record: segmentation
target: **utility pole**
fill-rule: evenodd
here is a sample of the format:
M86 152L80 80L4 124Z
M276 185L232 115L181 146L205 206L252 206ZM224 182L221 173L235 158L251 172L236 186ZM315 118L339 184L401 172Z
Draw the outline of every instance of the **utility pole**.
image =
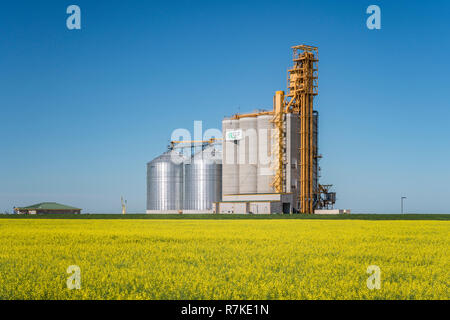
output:
M403 214L403 200L408 198L404 197L403 195L401 198L401 214Z
M127 206L127 200L124 201L123 197L121 197L122 210L122 214L126 214Z

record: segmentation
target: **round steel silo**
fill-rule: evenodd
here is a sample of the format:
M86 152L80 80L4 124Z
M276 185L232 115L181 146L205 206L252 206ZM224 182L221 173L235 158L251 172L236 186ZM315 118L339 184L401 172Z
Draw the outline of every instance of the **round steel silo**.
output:
M223 138L222 149L222 194L225 195L239 194L239 175L238 152L238 140L232 140L227 136L227 132L239 130L239 120L225 119L222 122L222 134Z
M273 163L274 159L273 158L273 139L274 137L273 124L271 120L273 116L269 115L261 115L257 117L258 143L258 156L257 179L257 193L274 193L274 188L270 186L274 178Z
M157 210L164 211L181 210L182 208L183 190L183 163L184 158L178 152L172 151L168 151L147 164L147 210Z
M257 122L256 117L247 117L239 119L239 126L243 134L243 139L238 141L239 165L239 194L253 194L257 192L257 170L258 152L257 129Z
M221 201L222 185L222 161L221 152L217 150L214 146L210 146L194 155L190 160L185 162L184 167L184 191L183 210L198 210L200 211L211 210L213 202Z

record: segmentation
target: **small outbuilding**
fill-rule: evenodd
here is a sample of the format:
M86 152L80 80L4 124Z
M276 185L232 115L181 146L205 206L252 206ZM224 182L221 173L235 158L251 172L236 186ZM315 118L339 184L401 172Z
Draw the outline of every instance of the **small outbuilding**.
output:
M80 214L82 209L77 208L61 204L54 202L45 202L25 207L18 207L13 210L18 214Z

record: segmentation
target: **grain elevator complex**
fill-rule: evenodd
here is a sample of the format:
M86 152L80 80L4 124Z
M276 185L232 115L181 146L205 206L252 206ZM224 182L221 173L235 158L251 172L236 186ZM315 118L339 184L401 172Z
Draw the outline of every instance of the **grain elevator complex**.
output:
M316 47L300 45L293 47L293 67L288 70L287 91L276 91L273 100L273 110L233 115L222 120L222 138L215 138L204 141L172 141L167 151L147 164L147 213L237 213L241 214L302 213L306 214L326 212L333 207L337 195L330 191L331 185L321 185L319 181L318 124L318 113L313 107L313 102L318 93L318 51ZM185 148L191 148L191 154L186 155Z

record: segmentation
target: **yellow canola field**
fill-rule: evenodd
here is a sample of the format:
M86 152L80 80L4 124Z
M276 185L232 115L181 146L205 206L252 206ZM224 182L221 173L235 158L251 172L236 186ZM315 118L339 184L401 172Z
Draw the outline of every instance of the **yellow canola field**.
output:
M168 220L0 219L0 299L449 299L449 272L450 224L446 221L384 221L336 220ZM68 277L67 268L71 265L78 265L81 271L81 289L68 290L66 282ZM380 289L368 289L367 280L370 275L366 272L369 265L376 265L381 269Z

